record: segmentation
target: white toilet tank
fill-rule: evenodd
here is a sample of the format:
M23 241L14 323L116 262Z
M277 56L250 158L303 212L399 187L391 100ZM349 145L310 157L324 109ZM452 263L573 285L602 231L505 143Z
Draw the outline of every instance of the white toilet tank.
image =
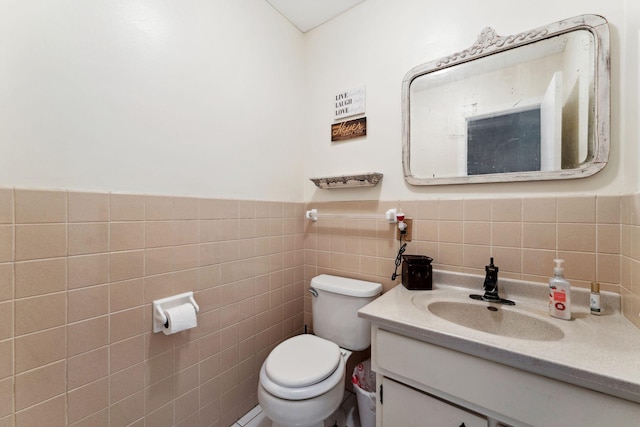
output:
M315 277L311 280L311 288L318 294L312 296L312 308L313 330L316 335L331 341L344 348L355 351L363 350L369 347L371 339L370 322L358 317L357 311L373 300L382 292L382 285L377 283L335 276L323 274Z

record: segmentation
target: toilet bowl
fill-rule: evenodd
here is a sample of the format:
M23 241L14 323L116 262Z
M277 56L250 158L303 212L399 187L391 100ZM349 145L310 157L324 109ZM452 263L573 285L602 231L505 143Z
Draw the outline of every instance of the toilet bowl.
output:
M313 320L317 335L305 334L292 337L282 342L272 350L261 367L258 388L258 400L264 413L273 423L273 427L323 427L324 421L340 407L344 393L346 363L353 350L362 350L370 346L370 323L357 317L357 311L380 294L382 288L381 284L327 275L321 275L311 280Z
M258 392L258 400L266 416L274 422L274 426L323 426L322 422L340 406L343 397L346 362L352 352L339 348L336 344L322 338L309 334L297 336L285 341L273 350L261 368Z

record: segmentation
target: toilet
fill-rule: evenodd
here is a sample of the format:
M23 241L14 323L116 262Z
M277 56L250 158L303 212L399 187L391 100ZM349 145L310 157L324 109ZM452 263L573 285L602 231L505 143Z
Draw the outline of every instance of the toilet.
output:
M264 413L272 422L274 427L322 427L326 419L340 407L344 395L346 362L352 352L366 349L371 344L370 322L357 316L358 310L376 298L382 292L382 284L324 274L312 278L310 290L312 294L312 313L314 334L304 334L287 339L273 349L261 367L258 388L258 400Z

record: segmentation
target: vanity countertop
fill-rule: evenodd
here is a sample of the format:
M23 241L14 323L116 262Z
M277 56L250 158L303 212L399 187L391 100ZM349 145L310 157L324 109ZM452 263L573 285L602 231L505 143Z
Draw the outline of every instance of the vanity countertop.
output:
M467 296L472 293L482 293L483 276L443 272L434 272L434 291L410 291L401 285L395 287L360 310L358 315L385 329L420 340L565 382L640 403L640 331L620 314L620 295L602 292L603 315L590 315L588 302L589 290L572 288L572 320L568 321L554 318L548 315L548 288L545 284L499 279L500 296L517 302L515 308L525 310L529 315L538 316L552 323L564 332L564 337L555 341L540 341L501 336L476 330L445 320L426 309L421 309L413 301L419 299L421 303L442 300L473 301Z

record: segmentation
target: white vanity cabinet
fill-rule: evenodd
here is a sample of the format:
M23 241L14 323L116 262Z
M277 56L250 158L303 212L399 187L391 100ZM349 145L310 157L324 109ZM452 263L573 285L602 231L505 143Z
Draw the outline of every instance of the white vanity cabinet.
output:
M488 427L488 422L487 418L475 414L415 389L407 386L385 377L380 377L384 392L384 409L381 413L381 425L386 426L421 427L429 426L450 427Z
M376 371L379 386L376 411L377 427L419 426L424 427L464 427L487 426L539 427L594 426L637 426L640 421L640 404L577 386L436 345L379 327L374 323L372 327L372 369Z

